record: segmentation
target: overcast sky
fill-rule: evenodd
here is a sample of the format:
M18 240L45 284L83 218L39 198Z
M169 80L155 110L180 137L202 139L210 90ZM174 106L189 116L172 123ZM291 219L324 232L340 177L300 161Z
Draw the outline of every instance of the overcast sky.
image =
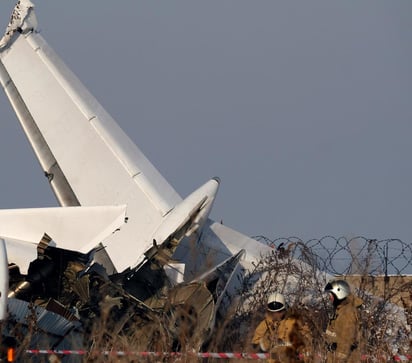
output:
M296 236L304 239L319 238L326 235L352 237L358 235L376 239L398 238L409 244L412 240L412 170L411 166L412 146L412 1L321 1L265 0L152 1L98 0L36 1L36 10L40 29L44 37L158 169L183 197L214 176L221 177L221 186L211 217L250 236L263 235L269 238ZM0 96L0 204L1 208L41 207L58 205L3 92ZM2 30L6 27L14 1L2 0L0 6Z

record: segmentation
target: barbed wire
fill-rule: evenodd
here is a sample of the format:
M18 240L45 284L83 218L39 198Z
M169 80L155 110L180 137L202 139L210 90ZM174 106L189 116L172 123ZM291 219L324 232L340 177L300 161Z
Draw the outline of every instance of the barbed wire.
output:
M282 253L286 252L293 255L293 257L308 262L314 267L322 271L337 275L354 274L383 275L387 276L392 275L412 274L412 244L404 242L399 239L387 239L379 240L358 236L349 239L345 237L336 237L328 235L317 239L312 239L304 241L297 237L287 237L276 238L272 240L264 236L254 236L253 238L258 240L272 247Z

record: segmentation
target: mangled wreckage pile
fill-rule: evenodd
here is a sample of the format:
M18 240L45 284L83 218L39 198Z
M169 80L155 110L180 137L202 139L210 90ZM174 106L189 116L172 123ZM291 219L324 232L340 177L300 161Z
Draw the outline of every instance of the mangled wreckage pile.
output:
M46 234L37 247L38 257L29 264L27 274L22 274L16 263L9 264L8 318L5 327L5 335L25 337L30 331L30 344L37 346L42 343L49 347L66 347L75 343L77 348L101 338L112 344L122 337L136 349L143 351L161 351L166 348L175 350L198 349L206 342L213 328L215 316L226 284L243 253L243 251L199 278L188 283L181 283L173 286L164 271L161 258L157 254L145 263L142 267L109 276L99 263L91 263L91 255L48 246L49 238Z

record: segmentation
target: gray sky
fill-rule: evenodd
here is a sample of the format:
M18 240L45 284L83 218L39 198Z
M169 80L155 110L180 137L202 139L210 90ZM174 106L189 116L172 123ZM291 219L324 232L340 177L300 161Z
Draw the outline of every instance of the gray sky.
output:
M406 242L412 241L412 170L410 160L412 153L412 1L336 1L332 0L292 1L209 0L205 1L114 1L98 0L36 1L36 10L42 34L152 162L183 197L212 177L220 176L222 183L211 217L248 235L264 235L269 238L296 236L303 239L318 238L327 235L352 237L359 235L376 239L398 238ZM56 202L3 92L0 96L0 207L5 208L55 206ZM0 25L5 29L15 1L2 0L0 4Z

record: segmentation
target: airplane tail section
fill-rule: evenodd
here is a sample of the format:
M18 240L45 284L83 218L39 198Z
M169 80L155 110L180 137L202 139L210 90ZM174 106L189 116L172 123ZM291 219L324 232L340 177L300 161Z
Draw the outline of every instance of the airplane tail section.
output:
M36 15L31 7L26 17L20 16L20 20L10 24L7 32L0 43L1 83L13 106L35 152L56 193L57 198L62 205L93 205L97 197L102 200L107 192L112 205L114 196L105 185L105 179L112 175L118 175L118 182L128 189L133 182L145 188L145 193L153 205L164 215L180 199L174 190L163 178L102 107L60 59L34 27L30 28L27 23L31 24L30 19ZM54 179L61 176L57 170L60 168L67 181ZM92 180L100 183L93 190L89 187ZM64 192L69 193L68 199L61 196ZM72 192L66 190L69 184L72 188Z
M17 5L5 35L0 41L0 82L14 109L16 114L61 206L94 206L127 204L129 223L121 232L120 236L107 241L107 251L112 252L111 260L117 271L121 271L137 262L137 256L142 256L152 242L149 237L158 229L166 215L180 202L181 198L78 79L68 68L36 30L35 15L32 2L26 0L22 0ZM131 249L135 252L132 254L124 252Z
M204 250L216 251L215 263L220 263L243 248L242 241L247 244L246 255L262 252L267 247L221 225L211 222L208 218L220 181L214 177L183 200L71 71L36 30L37 23L33 5L29 0L20 0L4 37L0 41L0 81L10 101L60 204L64 206L82 206L127 205L128 221L119 232L109 237L105 242L105 250L111 261L109 273L122 272L139 265L156 254L160 257L163 251L169 256L180 242L187 245L196 240ZM190 270L195 274L199 273L199 264L193 264L194 259L187 253L184 262L194 265ZM199 258L208 258L207 253ZM211 266L204 265L204 270Z

